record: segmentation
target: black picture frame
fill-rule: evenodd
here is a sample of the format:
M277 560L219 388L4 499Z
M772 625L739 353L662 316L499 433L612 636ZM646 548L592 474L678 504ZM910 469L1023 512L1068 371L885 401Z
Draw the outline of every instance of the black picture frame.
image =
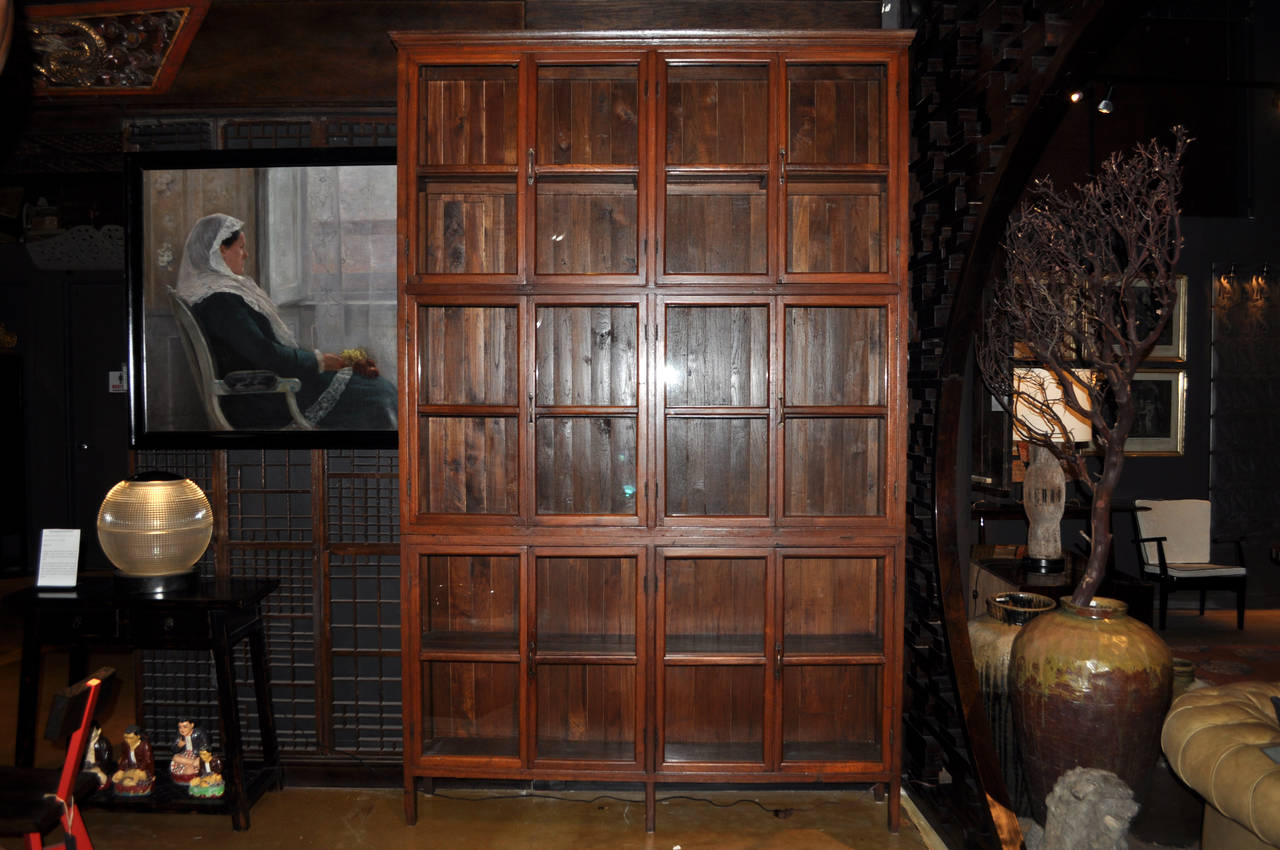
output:
M296 333L299 346L336 353L362 347L375 356L381 377L397 383L396 150L390 147L139 153L125 157L128 228L129 359L130 437L133 448L395 448L396 429L220 430L208 408L167 287L174 286L187 234L197 218L218 211L244 220L250 256L245 272L261 284ZM291 284L272 287L273 276Z

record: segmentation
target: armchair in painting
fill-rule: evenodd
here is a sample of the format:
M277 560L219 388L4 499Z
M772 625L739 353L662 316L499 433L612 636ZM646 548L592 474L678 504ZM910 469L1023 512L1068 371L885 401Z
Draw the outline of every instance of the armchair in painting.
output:
M231 372L219 378L205 335L186 302L172 287L167 287L173 313L202 404L212 430L226 431L235 430L221 408L221 398L233 395L279 394L287 407L292 423L290 427L303 430L313 430L314 426L304 417L297 404L296 394L301 388L301 380L293 377L281 377L268 370L252 370Z

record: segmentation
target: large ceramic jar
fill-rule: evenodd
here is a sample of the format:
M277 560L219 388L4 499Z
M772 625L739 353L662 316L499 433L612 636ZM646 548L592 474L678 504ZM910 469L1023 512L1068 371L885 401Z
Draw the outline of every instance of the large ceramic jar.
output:
M1145 799L1159 749L1159 733L1171 697L1172 659L1168 646L1149 626L1127 615L1127 605L1118 600L1096 596L1088 606L1075 605L1065 596L1057 609L1036 617L1019 632L1011 648L1009 683L1015 729L1024 761L1034 818L1043 825L1045 818L1045 799L1060 776L1077 765L1110 770L1129 786L1139 804Z
M1014 730L1009 690L1008 674L1013 641L1025 625L1040 615L1054 608L1056 604L1052 598L1040 594L1021 592L1006 592L987 597L986 614L969 621L968 628L971 649L994 745L1010 802L1018 815L1029 812L1030 797Z

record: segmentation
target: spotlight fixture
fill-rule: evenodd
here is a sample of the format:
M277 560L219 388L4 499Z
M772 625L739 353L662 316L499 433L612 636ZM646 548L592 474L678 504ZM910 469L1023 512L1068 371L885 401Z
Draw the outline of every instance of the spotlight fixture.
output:
M1084 97L1084 92L1081 90L1072 90L1069 95L1069 99L1071 103L1078 103L1082 101Z
M1114 105L1111 98L1113 87L1109 87L1106 94L1102 100L1098 103L1097 108L1098 112L1104 114L1109 114L1113 113Z

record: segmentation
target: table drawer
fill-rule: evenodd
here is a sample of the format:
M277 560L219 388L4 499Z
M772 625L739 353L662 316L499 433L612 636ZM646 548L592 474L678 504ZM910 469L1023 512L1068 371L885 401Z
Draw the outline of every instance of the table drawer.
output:
M141 645L161 645L171 641L176 643L199 642L208 643L210 636L207 615L188 610L161 609L148 611L133 610L131 614L128 630L133 640Z

